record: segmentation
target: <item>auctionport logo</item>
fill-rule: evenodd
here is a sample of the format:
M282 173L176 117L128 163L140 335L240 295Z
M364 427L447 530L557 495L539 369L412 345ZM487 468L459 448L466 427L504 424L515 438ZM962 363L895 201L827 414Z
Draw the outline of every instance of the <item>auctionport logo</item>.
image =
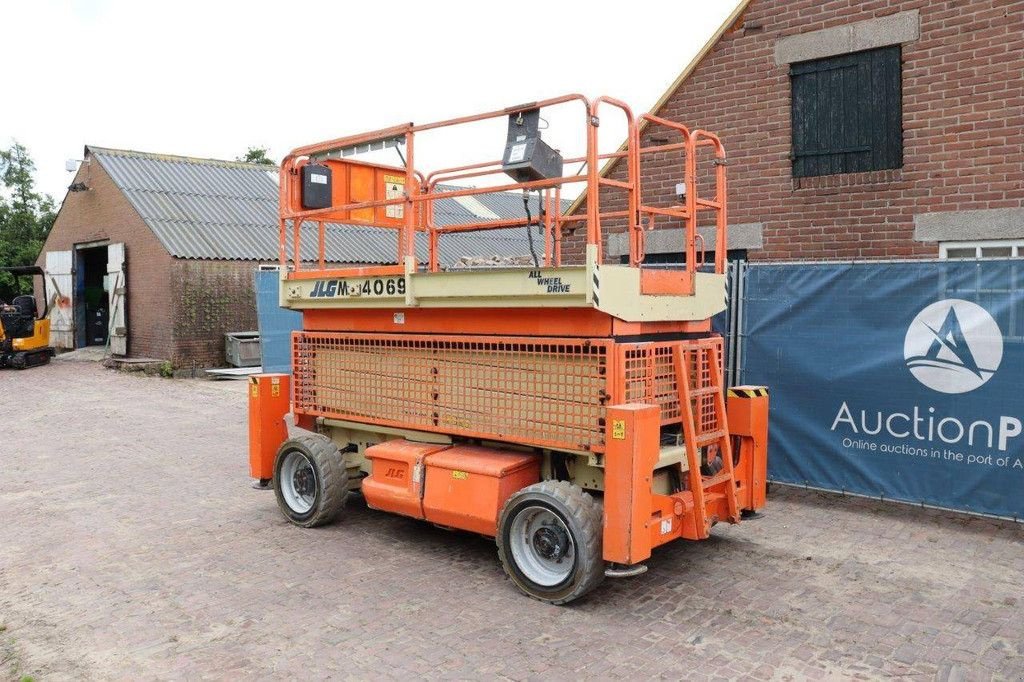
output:
M979 388L993 376L1000 364L1003 352L1003 337L998 325L988 311L973 302L957 299L947 299L929 305L918 314L910 325L905 338L904 351L906 365L917 380L927 387L939 392L950 394L965 393Z

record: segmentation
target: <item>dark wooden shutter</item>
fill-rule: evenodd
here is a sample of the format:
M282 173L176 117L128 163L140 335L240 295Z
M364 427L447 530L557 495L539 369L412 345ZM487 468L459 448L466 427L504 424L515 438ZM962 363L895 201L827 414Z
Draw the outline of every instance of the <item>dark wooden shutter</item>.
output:
M792 96L793 177L801 177L860 172L901 167L902 163L901 49L898 45L884 48L795 64L791 68Z

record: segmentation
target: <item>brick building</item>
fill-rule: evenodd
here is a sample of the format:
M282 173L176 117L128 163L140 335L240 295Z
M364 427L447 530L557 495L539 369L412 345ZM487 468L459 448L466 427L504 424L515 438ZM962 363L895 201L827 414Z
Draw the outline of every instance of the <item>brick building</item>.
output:
M54 298L51 316L53 345L62 349L109 344L113 354L169 360L177 366L214 366L224 364L224 333L257 329L253 272L262 264L278 263L278 169L274 167L86 146L85 155L37 262L47 270L49 289ZM394 262L398 246L393 232L350 225L330 225L327 256L332 263L385 264ZM510 194L486 194L471 198L440 200L434 214L438 223L519 216L523 210L521 197ZM484 233L450 236L446 252L453 258L519 255L528 252L523 230L495 230ZM302 242L304 260L315 260L317 239L314 226L304 226ZM426 241L419 245L425 257Z
M728 151L730 250L735 256L761 260L1024 256L1024 2L1001 0L746 0L737 9L652 109L656 115L719 133ZM663 155L644 160L644 197L681 181L681 160ZM666 230L648 236L647 249L651 259L671 260L679 255L679 228L665 223ZM624 209L621 193L602 190L602 210ZM607 253L616 258L628 249L623 235L609 235ZM643 145L657 143L662 131L644 131ZM612 163L603 170L621 180L625 166ZM705 232L708 249L713 248L713 233Z

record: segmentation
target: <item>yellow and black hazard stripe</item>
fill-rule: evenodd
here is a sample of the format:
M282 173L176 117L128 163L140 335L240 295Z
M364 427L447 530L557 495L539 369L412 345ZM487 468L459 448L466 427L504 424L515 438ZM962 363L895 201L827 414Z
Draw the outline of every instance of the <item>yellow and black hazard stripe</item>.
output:
M761 386L740 386L728 389L727 394L730 397L745 397L747 398L768 396L768 391L767 387Z

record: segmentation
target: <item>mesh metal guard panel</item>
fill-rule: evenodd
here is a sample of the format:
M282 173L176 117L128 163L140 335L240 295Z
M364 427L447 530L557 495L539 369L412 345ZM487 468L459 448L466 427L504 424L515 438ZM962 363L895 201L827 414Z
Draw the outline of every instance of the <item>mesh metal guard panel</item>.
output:
M656 343L620 344L607 340L471 337L447 338L424 335L360 334L296 331L293 342L294 397L296 413L478 438L501 440L557 449L604 452L605 406L611 401L660 405L662 425L680 424L682 418L676 378L678 358L688 375L696 437L720 430L713 393L723 389L711 385L710 363L721 356L721 338Z
M296 332L293 341L294 397L296 413L481 438L510 441L558 449L603 451L605 399L610 389L609 355L612 342L562 339L472 337L444 338L422 335L358 334L320 332Z
M621 357L624 386L624 403L658 404L661 409L662 425L676 424L681 421L680 404L676 378L676 356L679 352L688 377L691 397L691 409L694 417L695 433L699 439L702 435L714 433L720 428L716 411L714 390L723 390L711 385L710 363L714 361L716 348L718 358L722 358L722 340L718 336L703 339L672 342L628 345L621 346Z

